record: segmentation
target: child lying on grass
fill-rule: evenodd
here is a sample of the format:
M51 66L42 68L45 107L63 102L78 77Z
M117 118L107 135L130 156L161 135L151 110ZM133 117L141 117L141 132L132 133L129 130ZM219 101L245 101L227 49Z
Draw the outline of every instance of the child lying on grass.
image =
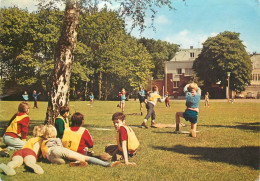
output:
M25 144L22 149L19 150L14 153L12 157L12 161L11 161L6 165L2 163L1 165L0 163L0 168L8 175L15 175L16 173L14 169L15 168L20 167L24 162L25 164L25 165L33 169L35 173L39 174L43 174L44 172L44 170L37 164L36 164L38 156L39 156L40 148L40 146L43 140L43 137L42 137L45 131L45 126L41 125L39 126L35 126L33 130L33 134L34 138L29 139Z

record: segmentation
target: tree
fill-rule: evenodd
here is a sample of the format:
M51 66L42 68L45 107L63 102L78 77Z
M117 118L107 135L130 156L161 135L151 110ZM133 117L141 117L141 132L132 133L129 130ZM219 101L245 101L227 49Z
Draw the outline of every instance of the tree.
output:
M152 70L152 75L155 79L162 78L164 75L164 62L166 61L170 61L174 56L177 51L178 51L179 45L175 44L172 44L168 42L164 41L151 39L141 38L138 42L143 44L146 48L152 57L152 62L154 66L154 67Z
M201 53L195 61L194 60L193 68L197 74L200 79L205 81L205 84L216 83L220 81L222 86L227 86L227 72L231 72L230 77L230 86L231 90L238 92L245 90L245 86L250 85L252 66L251 62L250 57L246 51L244 46L242 42L239 38L239 33L226 31L217 35L218 36L208 38L203 44L203 48Z
M79 16L80 6L79 1L75 0L68 0L66 3L64 22L62 29L61 36L58 42L55 53L55 62L54 73L52 81L52 86L48 103L47 113L46 114L46 118L49 123L53 124L55 118L59 113L59 108L62 106L67 106L69 101L70 82L71 70L74 56L73 55L74 50L76 46L77 38L77 34L79 22Z
M54 119L58 114L58 110L60 106L68 105L69 97L69 81L71 73L71 66L73 62L73 53L77 40L76 38L78 29L80 4L90 6L92 1L66 0L66 7L65 12L64 25L62 31L55 54L55 69L54 76L52 82L52 86L51 95L49 100L48 109L46 114L46 118L49 123L53 123ZM133 27L140 25L141 30L145 29L144 20L145 14L148 9L152 11L153 13L151 18L153 19L156 12L155 7L159 7L163 5L167 5L171 8L171 0L158 0L154 1L146 0L126 0L124 1L119 1L119 11L120 15L130 17L133 21ZM103 0L106 2L111 2L113 1L107 0ZM112 2L118 2L117 1Z

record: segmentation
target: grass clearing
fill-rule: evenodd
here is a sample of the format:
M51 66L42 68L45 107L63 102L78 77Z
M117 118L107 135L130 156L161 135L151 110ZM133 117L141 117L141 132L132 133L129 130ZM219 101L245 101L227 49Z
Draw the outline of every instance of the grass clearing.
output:
M204 107L203 101L200 104L200 110L198 122L198 131L197 138L192 138L185 134L173 134L174 128L154 128L144 129L138 128L144 117L139 114L139 101L127 101L125 111L127 124L133 128L140 142L140 148L135 156L130 160L137 163L137 166L126 166L122 164L118 167L110 168L106 168L95 165L90 165L86 168L72 167L68 165L55 165L42 161L38 162L46 172L42 175L38 175L29 170L24 165L16 169L17 175L10 177L1 172L0 173L1 180L58 180L154 180L247 180L251 181L259 179L260 127L260 102L251 103L249 102L237 102L233 104L229 104L225 102L213 102L212 100L209 108ZM93 107L89 106L89 102L72 102L70 104L71 114L78 111L84 114L85 118L85 122L84 126L88 129L94 140L94 147L92 150L98 155L103 152L106 144L111 143L116 143L115 136L116 133L113 126L111 118L114 112L121 111L115 106L119 103L115 101L95 101ZM185 110L185 102L172 100L170 108L165 108L165 105L158 103L155 108L157 123L175 123L175 112ZM1 101L0 128L1 136L3 133L5 125L17 110L18 102L14 102ZM39 102L39 109L30 109L30 130L36 125L43 123L45 118L47 102ZM182 131L190 131L190 124L183 119L180 121L188 126L186 127L180 127ZM0 163L7 163L11 158L0 158ZM33 107L33 102L29 102L30 106ZM147 124L150 125L150 119Z

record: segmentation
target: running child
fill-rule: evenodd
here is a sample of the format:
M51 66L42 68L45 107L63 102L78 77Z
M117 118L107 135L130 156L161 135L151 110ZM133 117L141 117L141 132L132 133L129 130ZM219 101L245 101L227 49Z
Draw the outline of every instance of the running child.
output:
M161 99L161 95L160 97L158 90L158 87L156 85L152 87L152 90L153 92L149 94L148 100L146 104L147 114L144 119L142 124L140 125L143 127L148 128L148 126L146 124L147 120L151 117L152 121L151 122L151 126L152 128L155 123L155 119L156 115L155 116L154 106L156 105L157 101L162 102L166 101L165 100L165 98Z
M185 119L186 121L190 121L191 123L191 127L190 136L195 137L196 137L196 133L197 123L199 108L199 104L201 96L201 90L196 83L190 83L192 84L187 84L184 88L184 92L186 95L186 108L185 112L177 112L176 115L176 128L175 132L178 133L179 131L180 117L186 118Z

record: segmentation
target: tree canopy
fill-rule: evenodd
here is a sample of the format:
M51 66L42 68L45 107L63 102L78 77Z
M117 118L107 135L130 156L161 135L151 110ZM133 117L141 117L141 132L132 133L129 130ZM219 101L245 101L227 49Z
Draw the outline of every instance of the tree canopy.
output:
M194 61L193 68L197 74L200 79L204 81L205 84L210 83L215 83L219 82L223 86L227 86L228 83L227 78L227 72L231 72L230 77L230 88L235 91L238 92L245 90L245 86L250 85L251 78L252 66L250 57L246 51L244 46L242 42L239 38L239 33L226 31L217 35L218 36L208 38L203 44L203 48L197 59Z

